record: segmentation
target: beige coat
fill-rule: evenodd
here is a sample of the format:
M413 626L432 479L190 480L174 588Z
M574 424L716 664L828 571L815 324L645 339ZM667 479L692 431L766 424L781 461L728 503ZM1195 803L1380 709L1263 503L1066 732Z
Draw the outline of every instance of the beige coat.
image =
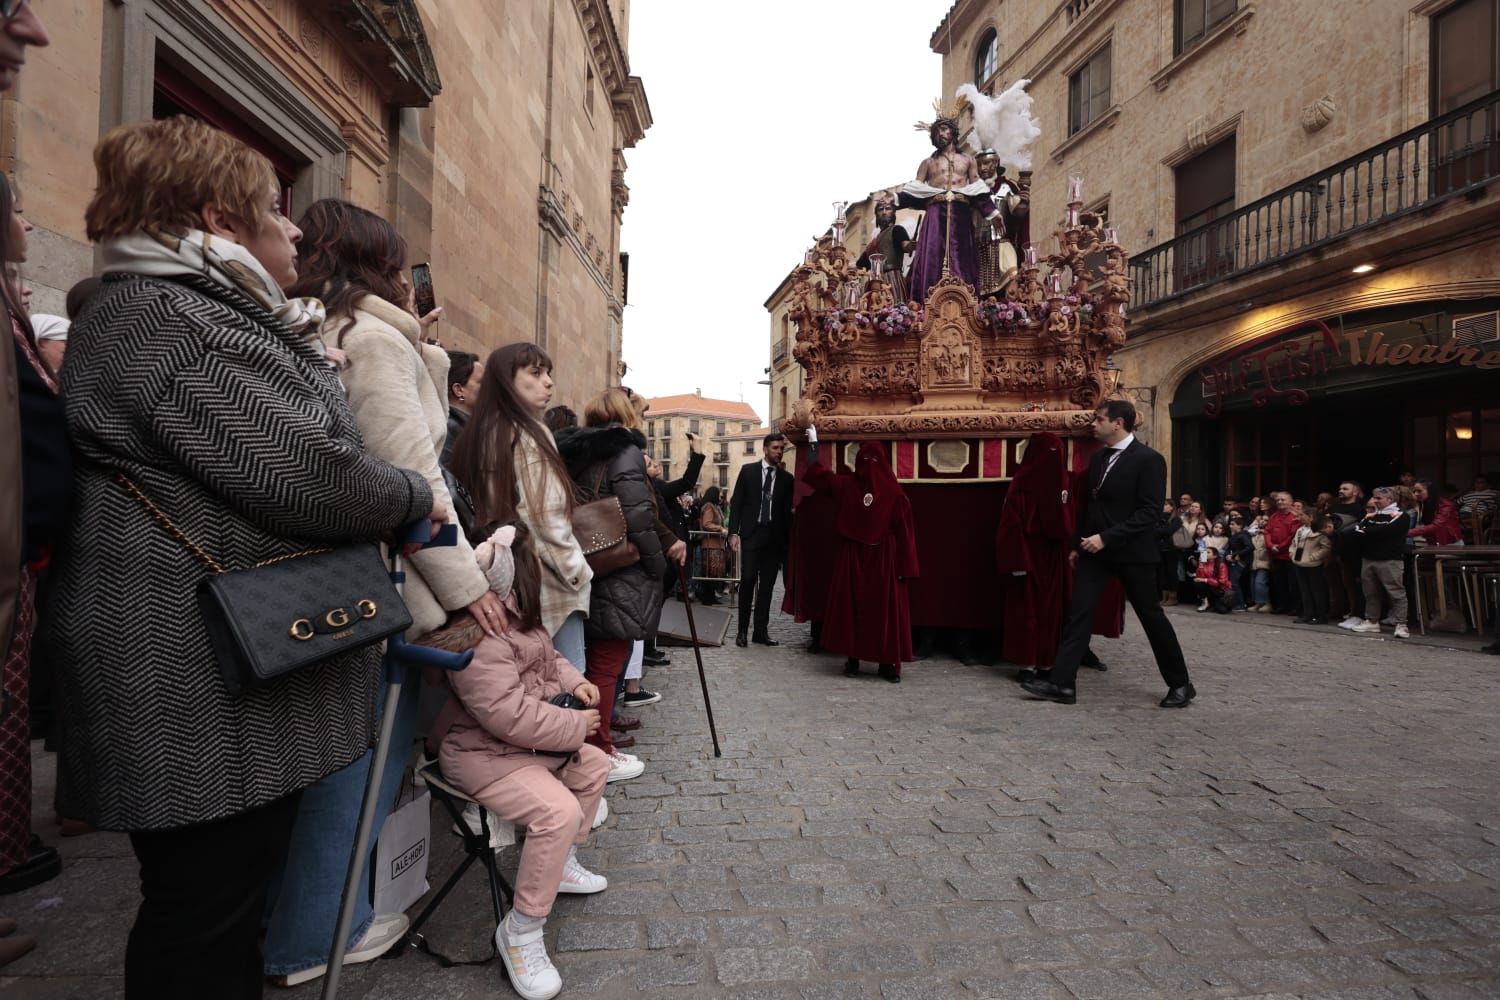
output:
M513 456L516 480L520 484L517 514L530 530L545 571L542 575L540 611L544 627L549 635L555 635L569 615L576 611L589 614L593 573L573 533L567 506L573 483L559 479L545 461L539 447L528 434L518 434L520 444Z
M446 379L449 359L441 348L420 343L420 324L409 312L370 294L359 301L351 317L328 321L323 332L326 345L342 349L348 356L340 374L368 453L398 467L415 471L426 480L436 498L451 512L453 508L438 461L447 431ZM459 545L421 550L408 559L404 598L414 620L408 637L419 637L443 625L449 612L471 605L490 588L476 563L470 546L460 533Z

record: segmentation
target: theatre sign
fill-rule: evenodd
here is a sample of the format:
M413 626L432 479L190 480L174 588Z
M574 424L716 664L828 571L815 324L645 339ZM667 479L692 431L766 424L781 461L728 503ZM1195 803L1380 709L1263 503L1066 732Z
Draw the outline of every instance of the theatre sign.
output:
M1295 407L1320 394L1397 379L1441 377L1465 371L1500 370L1500 342L1497 338L1497 312L1467 314L1430 313L1355 324L1347 318L1314 321L1276 331L1229 351L1199 369L1197 381L1202 393L1188 392L1192 379L1176 394L1173 416L1186 416L1194 410L1211 419L1230 409L1257 408L1276 403Z

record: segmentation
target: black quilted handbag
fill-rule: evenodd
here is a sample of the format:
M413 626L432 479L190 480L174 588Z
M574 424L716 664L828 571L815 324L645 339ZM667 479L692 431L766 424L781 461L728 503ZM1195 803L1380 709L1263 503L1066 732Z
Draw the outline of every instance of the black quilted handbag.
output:
M392 581L376 545L364 543L317 549L278 557L244 570L226 571L149 500L134 482L120 472L116 478L170 534L185 546L212 574L200 582L197 593L200 614L229 693L238 694L243 688L264 686L286 675L383 640L409 627L413 620Z

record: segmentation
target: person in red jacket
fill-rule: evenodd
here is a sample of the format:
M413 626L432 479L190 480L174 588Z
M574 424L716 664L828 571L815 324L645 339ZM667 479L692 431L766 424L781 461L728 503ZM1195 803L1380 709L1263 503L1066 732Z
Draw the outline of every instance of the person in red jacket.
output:
M1436 495L1431 480L1416 480L1412 488L1414 498L1420 506L1421 522L1409 530L1408 537L1425 539L1429 544L1438 545L1463 544L1462 526L1456 503L1448 498Z
M1199 601L1198 612L1208 611L1214 602L1223 594L1229 590L1230 584L1228 565L1221 557L1219 550L1210 546L1205 548L1196 567L1193 582L1193 588Z
M1275 614L1296 614L1299 610L1299 599L1296 587L1292 559L1292 544L1301 521L1293 507L1293 498L1290 493L1281 491L1272 494L1276 507L1267 522L1265 530L1266 551L1270 562L1270 581L1271 611Z

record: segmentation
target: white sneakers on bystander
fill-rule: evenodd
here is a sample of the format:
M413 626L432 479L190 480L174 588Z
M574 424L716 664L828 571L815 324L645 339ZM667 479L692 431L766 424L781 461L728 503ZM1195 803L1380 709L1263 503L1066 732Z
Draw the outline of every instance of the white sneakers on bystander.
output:
M1397 623L1394 628L1393 637L1399 639L1410 639L1409 626L1404 623Z
M507 974L514 989L524 1000L550 1000L561 992L562 986L560 975L548 956L543 939L545 918L517 917L512 909L501 921L495 933L495 946L504 960Z
M644 763L639 758L627 753L616 750L608 755L611 766L607 779L608 783L631 779L639 776L643 773L645 768Z
M607 799L601 797L594 817L591 824L591 829L597 829L607 821L609 814L609 810Z
M1361 622L1351 628L1350 630L1357 633L1381 633L1381 626L1375 621L1362 620Z
M1356 615L1350 615L1338 624L1339 629L1351 630L1362 623L1365 620L1361 617Z
M605 890L609 886L606 878L588 870L578 861L575 848L570 848L558 890L560 893L579 894L594 894Z
M409 925L409 919L403 914L376 914L364 935L344 956L343 965L352 965L373 961L388 952L402 940ZM327 971L327 964L319 965L282 976L273 976L270 980L274 986L289 987L299 985L323 977Z

